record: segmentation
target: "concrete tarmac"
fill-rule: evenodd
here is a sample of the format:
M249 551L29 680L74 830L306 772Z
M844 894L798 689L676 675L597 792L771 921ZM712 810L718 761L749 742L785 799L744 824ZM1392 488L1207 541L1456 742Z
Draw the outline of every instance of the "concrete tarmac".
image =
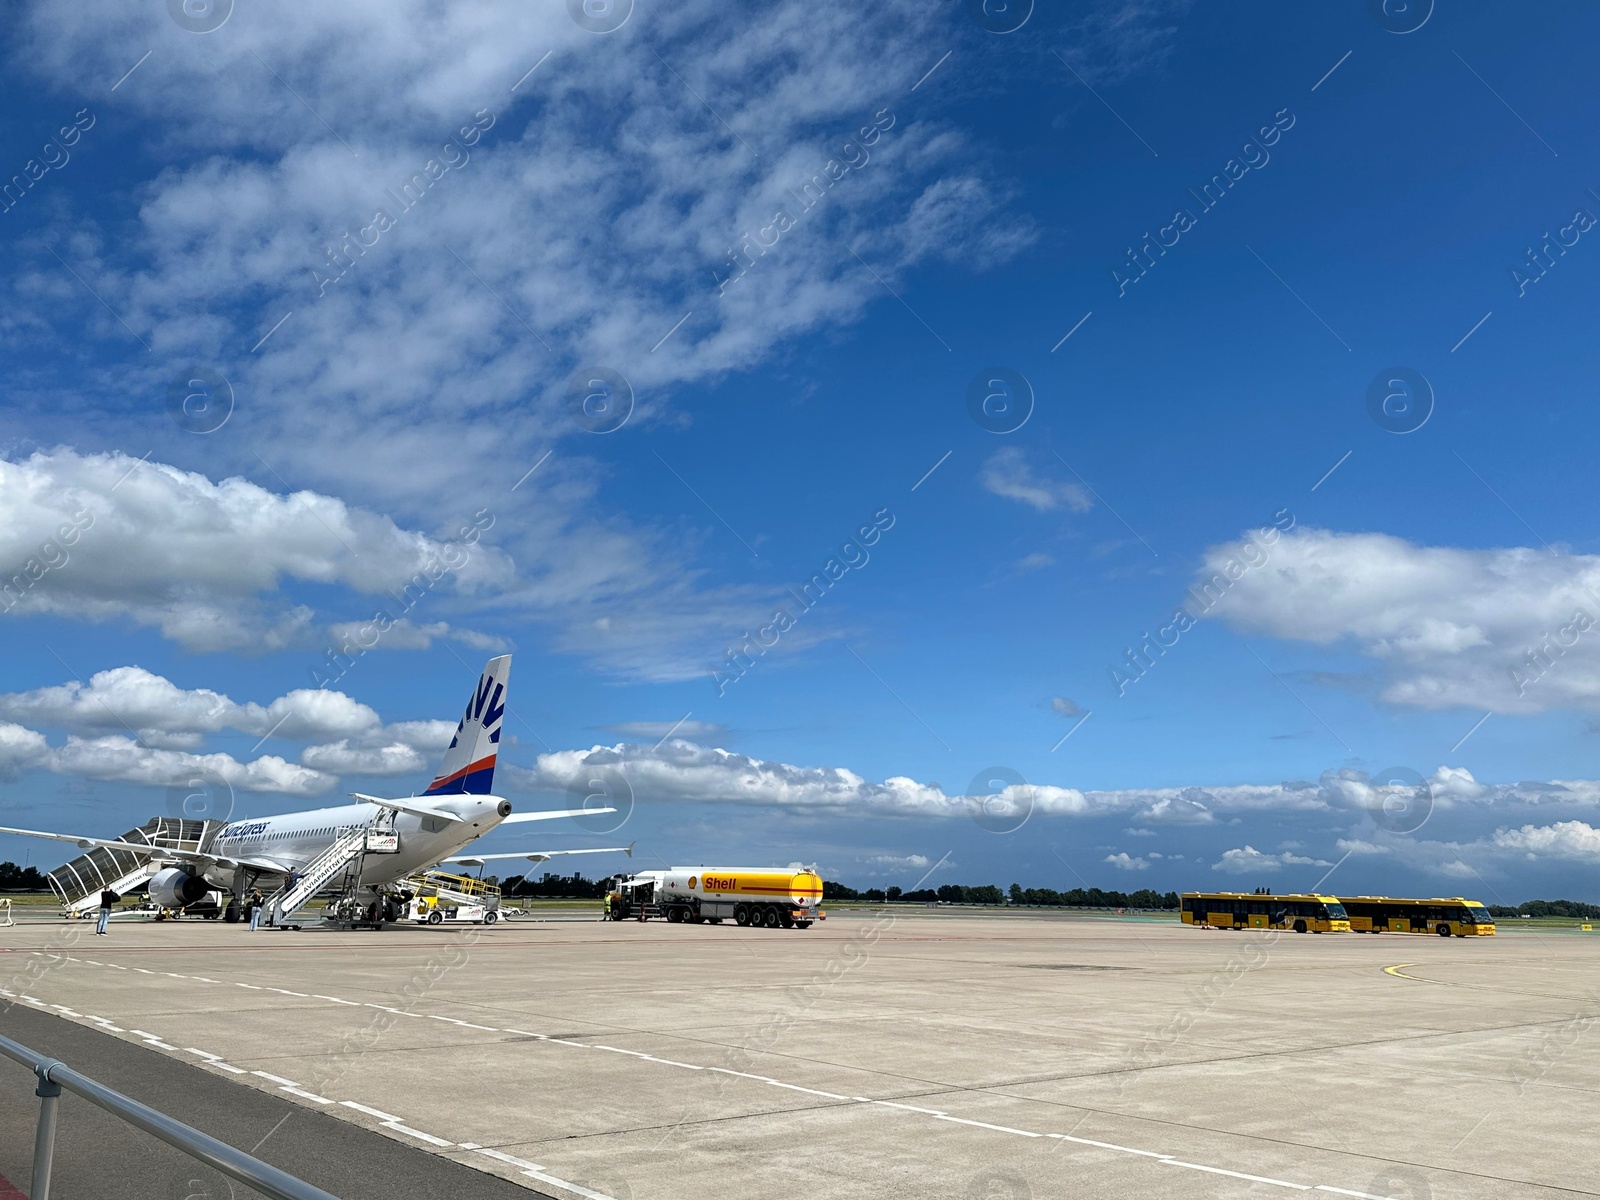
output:
M135 1044L210 1078L231 1097L249 1092L389 1138L397 1153L418 1151L560 1197L768 1196L798 1189L846 1198L1242 1197L1306 1191L1343 1196L1479 1200L1600 1195L1592 1162L1600 1124L1600 944L1593 935L1509 930L1492 939L1206 931L1153 919L915 909L839 914L808 931L566 921L353 933L248 931L232 925L118 923L106 939L39 922L0 932L0 982L26 1005Z

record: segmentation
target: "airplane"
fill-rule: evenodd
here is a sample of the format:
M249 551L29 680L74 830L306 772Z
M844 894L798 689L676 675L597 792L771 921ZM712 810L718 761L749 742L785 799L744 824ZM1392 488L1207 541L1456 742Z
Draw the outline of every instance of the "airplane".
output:
M245 891L263 878L284 883L279 895L285 914L303 905L337 878L359 854L362 866L352 894L361 907L394 893L401 880L445 862L480 867L485 861L520 858L539 863L557 856L599 853L632 853L633 847L534 851L451 857L498 826L617 811L610 807L516 813L509 801L491 792L512 656L504 655L489 660L469 701L434 781L419 797L387 798L352 792L355 804L228 822L201 851L2 826L0 832L72 843L83 849L98 847L140 855L161 868L148 880L149 897L162 908L180 908L200 901L213 887L233 895L227 916L236 921Z

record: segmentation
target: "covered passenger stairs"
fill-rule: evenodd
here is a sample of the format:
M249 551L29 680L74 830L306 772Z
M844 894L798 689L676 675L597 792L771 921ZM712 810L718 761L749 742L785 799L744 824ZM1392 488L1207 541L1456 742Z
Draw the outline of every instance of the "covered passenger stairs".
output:
M101 892L108 887L120 895L139 890L166 864L160 856L98 846L46 874L46 879L69 915L78 916L98 906ZM156 817L114 839L122 842L197 853L203 853L224 823L217 821Z

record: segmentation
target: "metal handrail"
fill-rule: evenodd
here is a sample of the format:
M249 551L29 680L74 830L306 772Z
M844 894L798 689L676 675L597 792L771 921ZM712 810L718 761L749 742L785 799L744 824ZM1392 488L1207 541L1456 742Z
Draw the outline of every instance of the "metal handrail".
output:
M39 1081L35 1094L42 1099L34 1151L31 1200L48 1200L53 1161L57 1106L62 1088L66 1089L227 1176L275 1200L338 1200L332 1195L161 1112L90 1079L60 1061L38 1053L4 1036L0 1036L0 1053L33 1071Z

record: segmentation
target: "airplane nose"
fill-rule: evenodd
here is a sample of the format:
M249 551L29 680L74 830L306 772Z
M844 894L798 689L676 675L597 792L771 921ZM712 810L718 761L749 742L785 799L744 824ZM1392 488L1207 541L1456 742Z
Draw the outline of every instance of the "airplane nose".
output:
M512 812L512 806L510 802L502 799L497 807L498 815L502 818L508 817Z

